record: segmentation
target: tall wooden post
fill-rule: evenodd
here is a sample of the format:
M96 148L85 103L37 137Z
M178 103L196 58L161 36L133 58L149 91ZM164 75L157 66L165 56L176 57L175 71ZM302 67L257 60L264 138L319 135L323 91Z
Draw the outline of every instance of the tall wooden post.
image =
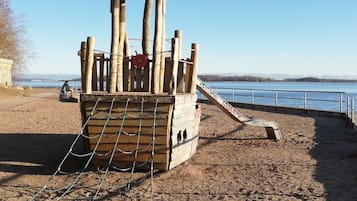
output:
M131 53L129 52L131 52L130 47L128 36L127 31L125 34L124 49L124 57L126 57L130 56Z
M125 13L126 5L126 1L124 0L120 0L120 7L119 30L119 36L118 55L118 67L117 78L117 91L119 92L123 92L123 62L124 56L123 58L124 52L125 32L125 19L126 11Z
M178 38L178 49L179 47L178 53L179 59L182 59L182 43L183 39L182 38L183 34L181 30L175 30L174 35L175 38Z
M143 20L142 44L142 48L143 54L147 56L148 57L150 53L150 22L151 16L152 0L146 0L145 3L144 13ZM148 61L144 69L144 91L149 91L151 90L152 72L151 74L150 64Z
M162 11L162 31L161 48L161 56L160 61L161 59L160 68L160 83L159 85L160 89L160 93L163 93L164 84L165 68L165 56L166 56L165 52L166 34L165 26L166 6L166 0L163 0Z
M81 44L80 56L81 64L81 87L82 91L85 91L85 74L86 52L87 45L85 41L82 41Z
M99 66L100 64L99 71L99 89L100 91L104 91L104 69L105 57L103 52L101 55L100 53L100 61Z
M111 62L110 58L105 58L105 73L106 71L105 82L106 82L105 87L106 91L110 92L109 91L110 87L110 68Z
M198 72L198 57L199 45L194 43L191 46L191 58L193 63L192 68L192 81L190 91L191 89L190 93L192 94L196 93L197 76Z
M177 91L178 93L182 93L183 92L184 76L184 63L180 62L179 61L178 68L177 85ZM178 56L179 60L182 59L182 31L180 30L175 30L174 34L175 38L178 38Z
M131 52L129 42L128 35L126 31L125 35L124 50L123 68L123 91L130 91L130 78L129 73L130 75L129 62Z
M143 19L143 23L142 44L143 54L147 56L149 55L150 51L150 20L152 4L152 0L146 0L145 3L144 14Z
M155 25L155 29L153 53L153 57L152 76L152 93L155 94L159 94L160 92L160 77L159 79L160 73L161 53L162 33L162 14L163 0L156 0L156 6Z
M94 60L94 38L92 37L88 37L87 40L86 62L85 69L85 82L86 80L85 88L85 92L86 94L90 94L92 91L92 71Z
M170 81L170 85L169 94L172 95L176 95L177 89L177 79L178 67L179 59L178 55L179 51L178 44L178 38L173 38L172 41L172 73Z
M98 89L98 77L97 68L98 70L97 66L98 60L97 56L99 55L95 54L94 55L93 63L92 72L92 89L93 91L97 91Z
M111 61L110 70L110 81L109 79L110 84L109 89L109 93L113 93L116 92L116 85L118 70L117 66L118 58L119 37L119 16L120 8L119 10L120 0L112 0L111 3L112 23L111 47L111 53L110 57Z
M192 66L191 62L192 63L190 58L189 58L185 60L191 63L186 63L185 76L185 93L191 93L192 77Z

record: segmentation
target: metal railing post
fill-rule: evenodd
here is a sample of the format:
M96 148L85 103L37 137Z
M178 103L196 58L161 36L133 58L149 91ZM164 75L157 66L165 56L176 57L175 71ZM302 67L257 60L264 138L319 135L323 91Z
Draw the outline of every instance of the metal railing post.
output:
M346 112L348 118L349 116L349 106L350 96L347 96L346 105Z
M306 111L307 107L307 94L308 93L304 92L304 108Z
M343 111L343 93L340 93L340 113L344 112Z
M278 106L278 92L276 90L275 95L275 106Z
M354 110L355 112L354 103L354 97L352 97L351 100L351 118L352 124L354 121Z
M232 102L235 102L235 89L232 89Z
M252 104L255 104L255 94L253 90L252 93Z

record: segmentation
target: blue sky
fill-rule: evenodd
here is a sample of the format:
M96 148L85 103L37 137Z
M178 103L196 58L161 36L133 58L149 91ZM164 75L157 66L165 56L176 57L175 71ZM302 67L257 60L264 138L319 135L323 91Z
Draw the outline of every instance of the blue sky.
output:
M357 11L357 0L223 0L219 1L209 0L167 0L166 32L167 37L172 36L175 29L183 30L184 49L187 54L191 43L196 43L200 44L199 61L199 74L211 73L250 74L274 74L307 75L315 76L324 75L336 76L351 75L357 77ZM26 19L27 32L26 37L30 40L31 46L36 54L36 59L28 63L27 67L29 73L62 73L79 74L79 58L76 53L80 46L80 42L93 35L96 39L95 49L110 51L111 21L109 9L109 0L38 0L34 1L16 0L11 0L11 6L16 15L21 15ZM127 27L129 38L141 38L141 31L144 0L127 0ZM140 43L136 41L130 41L133 50L141 51Z

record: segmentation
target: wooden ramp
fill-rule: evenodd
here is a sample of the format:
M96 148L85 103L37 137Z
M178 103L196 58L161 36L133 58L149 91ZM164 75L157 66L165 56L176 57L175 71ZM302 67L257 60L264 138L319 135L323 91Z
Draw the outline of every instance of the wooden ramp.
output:
M230 104L221 97L217 92L210 88L201 80L197 78L197 89L213 103L234 120L241 123L245 125L254 126L265 127L268 137L269 138L277 141L281 139L282 139L282 135L280 131L279 127L277 123L273 121L269 121L261 119L257 119L246 116L241 113Z

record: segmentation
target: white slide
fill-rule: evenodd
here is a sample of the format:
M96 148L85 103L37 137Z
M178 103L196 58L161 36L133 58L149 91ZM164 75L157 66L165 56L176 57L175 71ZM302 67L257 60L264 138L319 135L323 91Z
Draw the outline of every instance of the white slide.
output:
M241 123L245 125L254 126L265 127L265 129L269 138L277 141L282 139L282 135L278 125L277 123L273 121L269 121L261 119L257 119L246 116L241 113L235 108L221 97L216 91L208 87L203 81L198 78L197 79L197 88L204 96L208 98L208 100L214 104L234 120Z

